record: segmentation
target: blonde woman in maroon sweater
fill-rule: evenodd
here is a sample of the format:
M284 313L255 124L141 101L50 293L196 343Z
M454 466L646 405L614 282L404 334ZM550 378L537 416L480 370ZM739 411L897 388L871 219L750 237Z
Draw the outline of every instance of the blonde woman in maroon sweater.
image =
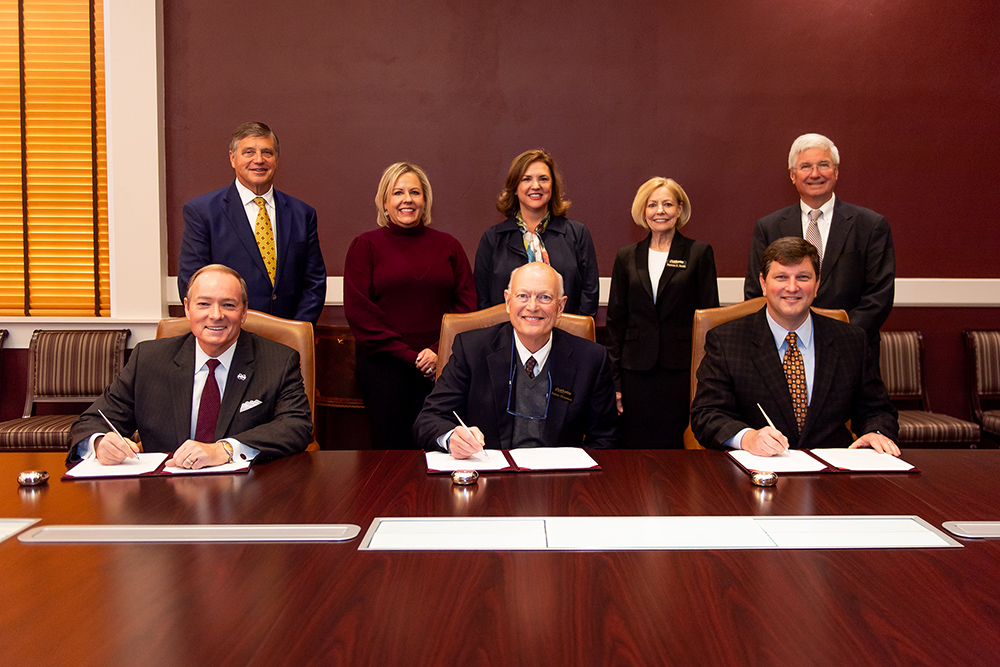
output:
M445 312L468 312L475 309L476 297L472 271L463 247L452 235L428 228L431 222L432 190L424 170L413 164L402 162L389 166L382 175L375 199L379 228L356 236L347 252L344 274L344 303L346 317L356 341L356 373L371 426L372 444L375 449L415 448L411 427L434 383L441 318Z

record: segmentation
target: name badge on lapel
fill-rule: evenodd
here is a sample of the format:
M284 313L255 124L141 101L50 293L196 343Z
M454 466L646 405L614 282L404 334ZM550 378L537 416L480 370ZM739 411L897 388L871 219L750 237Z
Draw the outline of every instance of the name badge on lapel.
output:
M551 396L557 398L571 402L573 401L573 392L567 389L556 387L552 389Z
M670 268L685 269L687 268L687 264L686 260L675 259L671 259L667 261L666 266Z

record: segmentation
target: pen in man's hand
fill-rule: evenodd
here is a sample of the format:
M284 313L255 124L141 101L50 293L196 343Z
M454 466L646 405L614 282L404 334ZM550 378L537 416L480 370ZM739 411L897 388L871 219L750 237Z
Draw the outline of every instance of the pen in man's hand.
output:
M128 453L125 458L127 459L132 458L137 459L137 455L132 451L124 437L121 435L112 423L100 409L98 411L100 415L116 435L125 443Z

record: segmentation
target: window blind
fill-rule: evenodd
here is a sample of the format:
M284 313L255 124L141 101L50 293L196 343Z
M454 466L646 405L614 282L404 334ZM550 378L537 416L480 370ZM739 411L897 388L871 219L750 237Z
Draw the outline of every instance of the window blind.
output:
M0 315L67 316L110 316L110 291L107 214L107 168L104 96L103 16L102 0L0 0Z

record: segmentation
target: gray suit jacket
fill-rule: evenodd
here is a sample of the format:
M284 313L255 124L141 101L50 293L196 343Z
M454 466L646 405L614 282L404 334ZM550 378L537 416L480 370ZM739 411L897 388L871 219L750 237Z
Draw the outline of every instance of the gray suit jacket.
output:
M864 329L873 340L878 341L878 332L890 313L894 298L895 259L891 232L887 219L875 212L837 199L822 264L819 290L813 305L820 308L843 309L848 313L850 322ZM762 295L758 277L763 253L768 245L779 238L790 236L802 237L801 209L798 202L757 221L753 233L744 290L746 300Z
M706 355L697 372L698 384L691 410L691 428L700 445L722 449L725 442L744 428L760 429L768 424L757 405L761 405L793 448L848 447L854 439L844 423L850 418L852 430L858 435L877 431L894 440L898 437L897 411L890 402L885 386L876 374L864 332L858 327L812 313L816 351L812 395L802 432L798 432L786 379L765 314L766 307L756 313L719 326L709 331L706 340Z
M190 334L139 343L133 351L127 364L115 380L72 426L69 461L77 459L76 444L96 433L105 433L109 429L97 411L102 410L123 436L138 431L145 452L172 452L190 436L196 338ZM222 400L215 439L230 437L259 450L261 461L303 451L311 440L312 426L308 402L302 380L298 353L286 346L243 330L240 334ZM253 400L261 401L256 407L240 410L243 404Z

